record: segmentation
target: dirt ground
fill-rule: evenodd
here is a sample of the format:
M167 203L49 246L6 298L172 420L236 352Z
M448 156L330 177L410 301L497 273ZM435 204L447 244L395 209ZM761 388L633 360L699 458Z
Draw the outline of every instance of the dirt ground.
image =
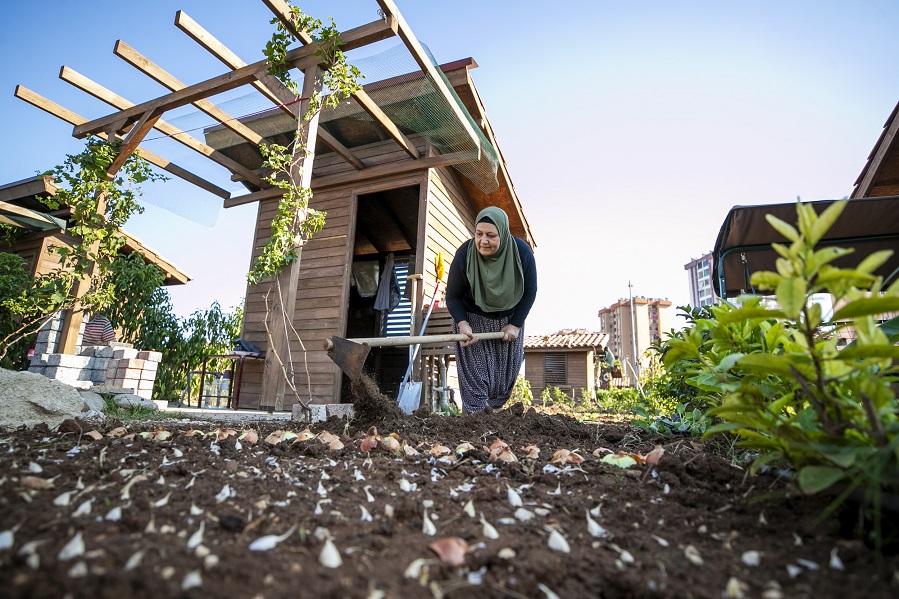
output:
M303 424L293 423L281 429L301 436L276 442L274 423L242 423L230 432L221 423L169 420L138 424L69 421L55 431L37 429L0 432L0 595L13 598L243 597L272 599L282 597L363 598L460 597L522 598L729 597L899 597L899 555L877 556L860 541L843 537L835 515L815 523L827 499L798 496L773 474L749 475L745 464L733 464L709 446L682 437L654 438L626 424L584 424L565 417L542 415L517 405L488 415L451 417L419 413L406 417L372 400L357 399L357 418L350 422L333 419L310 428L315 438L304 439ZM658 458L657 444L665 450L658 462L622 468L602 459L625 451L639 460ZM575 452L567 463L552 458L559 449ZM435 543L456 550L438 554Z

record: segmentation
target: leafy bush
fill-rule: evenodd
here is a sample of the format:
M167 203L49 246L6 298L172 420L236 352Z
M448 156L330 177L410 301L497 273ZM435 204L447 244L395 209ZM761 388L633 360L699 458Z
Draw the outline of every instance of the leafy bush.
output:
M877 252L863 259L855 269L833 267L833 262L853 250L828 246L816 249L819 241L843 211L846 202L834 202L819 216L810 205L797 203L797 228L769 215L768 222L791 243L772 245L778 255L777 272L756 272L751 281L757 289L774 291L777 306L755 296L745 296L741 306L725 302L709 309L710 318L700 318L679 337L669 341L664 357L665 367L701 392L699 396L710 408L709 414L722 420L705 434L732 433L741 438L740 446L759 451L753 470L770 463L784 463L796 469L798 486L810 494L833 487L840 491L838 503L859 490L877 514L881 492L899 493L899 408L892 385L898 373L894 362L899 352L885 332L876 326L875 316L899 310L899 281L884 291L882 279L873 274L892 252ZM853 326L857 340L850 348L838 349L836 332ZM828 318L813 295L831 293L837 310Z

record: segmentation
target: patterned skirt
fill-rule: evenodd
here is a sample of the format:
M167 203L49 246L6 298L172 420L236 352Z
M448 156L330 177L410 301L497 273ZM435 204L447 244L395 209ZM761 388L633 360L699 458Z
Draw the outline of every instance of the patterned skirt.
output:
M517 339L511 343L500 340L481 340L464 348L456 342L456 359L463 410L467 415L482 411L488 406L494 409L500 409L509 398L516 382L524 357L523 343L524 335L523 326ZM496 319L467 312L467 320L474 333L499 332L509 321L508 317ZM455 323L453 327L454 333L459 331Z

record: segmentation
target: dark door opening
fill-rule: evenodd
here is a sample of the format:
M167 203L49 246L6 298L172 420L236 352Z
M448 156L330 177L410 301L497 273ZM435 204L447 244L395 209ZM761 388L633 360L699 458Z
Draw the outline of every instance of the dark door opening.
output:
M358 196L352 278L349 295L346 331L346 338L359 338L409 335L412 320L410 299L407 295L406 276L414 270L416 257L420 188L417 185ZM409 362L409 347L373 347L362 371L377 384L381 392L389 397L396 397ZM374 308L380 284L389 285L391 276L395 276L396 286L401 301L391 310L382 310ZM344 374L340 401L349 401L350 387L348 379ZM393 273L384 271L389 254L393 254Z

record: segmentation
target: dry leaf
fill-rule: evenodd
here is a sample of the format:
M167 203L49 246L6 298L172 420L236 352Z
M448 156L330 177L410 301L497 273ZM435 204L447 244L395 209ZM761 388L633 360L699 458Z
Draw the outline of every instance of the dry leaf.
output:
M258 434L255 430L251 429L244 432L239 436L239 440L243 440L245 442L250 444L254 444L258 442Z
M328 431L322 431L318 436L318 440L322 443L327 445L331 444L334 440L338 440L339 438L338 436ZM298 438L302 438L299 435Z
M520 448L526 453L525 458L536 459L539 457L540 449L537 445L530 445Z
M388 436L380 440L381 446L390 451L396 451L400 447L400 443L396 438L392 436Z
M92 439L96 440L100 440L104 437L103 436L99 431L93 430L88 432L87 433L86 431L85 436L89 437Z
M507 462L517 462L518 460L516 456L507 448L494 458L494 462L495 460Z
M465 563L465 557L469 550L468 542L458 537L449 537L433 542L428 547L437 554L441 561L456 567L462 567Z
M661 445L656 445L654 449L646 455L645 459L645 463L649 465L657 465L665 451Z
M584 458L576 453L566 449L558 449L553 455L551 462L560 464L575 463L575 464L583 462Z
M334 438L329 444L329 449L333 451L339 450L344 448L344 444L343 443L339 438Z
M443 445L438 442L431 447L430 452L433 456L438 457L447 454L451 453L451 449Z
M282 437L285 431L279 429L273 432L265 439L264 443L271 445L276 445L282 441Z
M360 444L360 450L366 453L377 447L380 436L378 435L376 427L372 426L367 432L365 437Z
M604 453L615 453L611 450L603 447L602 447L595 449L591 454L597 457Z
M107 433L107 437L121 437L127 434L127 430L123 427L118 427L111 430Z
M473 451L477 448L468 442L464 442L460 444L455 448L455 453L460 455L466 453Z
M52 489L54 485L53 481L47 480L32 476L25 476L20 481L21 485L27 488L39 490Z
M231 436L236 436L238 432L234 429L230 428L223 429L218 429L215 431L216 435L216 440L219 441L223 440Z

